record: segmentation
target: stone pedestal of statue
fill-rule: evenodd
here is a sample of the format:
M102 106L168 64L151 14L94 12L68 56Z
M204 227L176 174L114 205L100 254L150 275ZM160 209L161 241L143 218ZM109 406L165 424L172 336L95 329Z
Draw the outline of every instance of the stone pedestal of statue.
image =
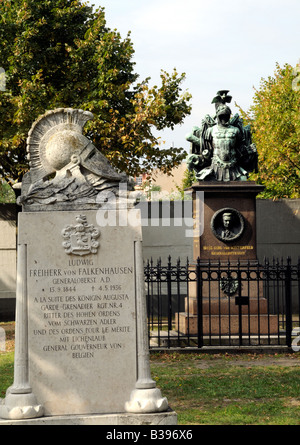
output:
M240 333L253 335L278 333L277 317L268 314L267 301L264 297L262 280L246 280L252 270L256 278L257 261L256 238L256 195L265 188L251 181L209 182L202 181L192 186L195 227L195 234L193 247L194 263L190 265L192 269L196 269L196 263L198 258L201 272L201 291L203 335L236 335ZM191 281L189 288L189 295L185 303L185 311L176 315L176 325L179 332L186 334L197 335L198 328L197 285ZM197 195L200 191L204 192L204 205L202 219L198 214ZM241 279L239 285L236 270L240 269ZM200 222L204 225L201 230L197 226Z
M191 187L193 199L193 207L195 222L197 224L198 218L196 214L197 208L196 204L197 192L201 191L204 192L204 206L203 231L199 231L199 235L194 238L193 247L194 262L199 256L201 261L207 260L216 261L231 261L242 260L257 261L256 240L256 198L257 194L263 191L264 187L253 182L243 181L217 182L204 182L195 184ZM231 222L228 229L229 235L225 234L226 228L223 221L226 215L231 216Z

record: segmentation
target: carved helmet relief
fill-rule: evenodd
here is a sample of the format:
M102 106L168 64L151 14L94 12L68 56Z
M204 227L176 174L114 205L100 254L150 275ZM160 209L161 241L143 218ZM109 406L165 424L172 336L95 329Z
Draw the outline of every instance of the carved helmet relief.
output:
M48 111L35 122L28 134L27 145L28 158L30 162L30 174L32 183L44 178L60 170L72 161L72 155L77 161L79 157L82 164L89 164L90 155L97 153L97 160L101 160L101 164L105 165L105 176L111 178L120 179L120 175L110 166L106 158L101 154L87 137L82 134L83 129L87 121L93 119L93 113L79 109L63 108L54 110Z
M22 179L22 193L17 202L32 210L60 210L66 206L76 209L76 205L84 206L91 208L99 207L101 202L105 200L105 196L109 193L119 197L119 183L129 184L129 180L125 173L117 172L110 164L108 160L83 133L83 129L86 123L93 118L93 113L84 110L67 108L60 108L47 112L36 120L28 134L27 143L27 150L30 170ZM97 199L100 193L103 199Z
M81 110L66 109L62 108L47 112L36 120L29 132L27 142L27 149L32 183L42 179L62 168L69 162L72 154L79 153L81 147L87 139L81 134L84 126L88 120L93 119L92 113Z

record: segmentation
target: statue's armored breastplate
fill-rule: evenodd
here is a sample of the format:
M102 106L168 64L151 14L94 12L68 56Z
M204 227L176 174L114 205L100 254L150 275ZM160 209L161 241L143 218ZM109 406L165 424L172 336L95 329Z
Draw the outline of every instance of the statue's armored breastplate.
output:
M219 127L215 126L213 130L213 144L214 148L213 163L220 163L226 165L231 165L235 164L236 160L235 154L236 134L236 129L229 127Z

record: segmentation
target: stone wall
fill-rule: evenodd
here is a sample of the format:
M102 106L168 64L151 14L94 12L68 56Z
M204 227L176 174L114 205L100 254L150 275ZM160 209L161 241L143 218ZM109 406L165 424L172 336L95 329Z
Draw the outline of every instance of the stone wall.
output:
M192 225L193 223L191 218L192 212L192 201L187 201L184 203L181 201L171 201L168 208L167 204L161 202L152 203L154 202L144 202L139 204L142 216L143 250L144 261L151 258L155 261L160 257L163 263L168 262L168 257L171 256L173 261L180 257L184 262L188 256L191 259L193 251Z
M1 204L0 207L0 321L6 321L11 320L14 315L16 280L16 208L15 204Z
M284 199L276 201L257 199L257 240L258 256L261 262L265 256L270 259L291 256L293 264L297 262L300 255L300 199Z

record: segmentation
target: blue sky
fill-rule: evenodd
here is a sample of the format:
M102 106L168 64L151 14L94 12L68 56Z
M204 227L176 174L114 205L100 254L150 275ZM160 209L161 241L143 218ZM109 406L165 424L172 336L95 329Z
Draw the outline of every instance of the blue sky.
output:
M246 110L250 107L254 93L254 89L259 87L261 79L274 75L277 61L282 67L285 62L295 67L300 59L300 0L126 0L92 0L87 3L105 8L105 14L108 27L119 31L124 39L130 30L135 52L136 71L140 76L140 80L151 76L150 85L158 84L161 69L171 73L175 67L179 73L185 72L187 76L182 88L192 93L192 113L184 122L173 131L170 130L158 133L167 146L180 146L189 151L189 144L184 137L194 125L199 125L205 114L214 114L214 107L210 102L219 89L229 89L234 101L230 104L233 114L237 111L234 102Z

